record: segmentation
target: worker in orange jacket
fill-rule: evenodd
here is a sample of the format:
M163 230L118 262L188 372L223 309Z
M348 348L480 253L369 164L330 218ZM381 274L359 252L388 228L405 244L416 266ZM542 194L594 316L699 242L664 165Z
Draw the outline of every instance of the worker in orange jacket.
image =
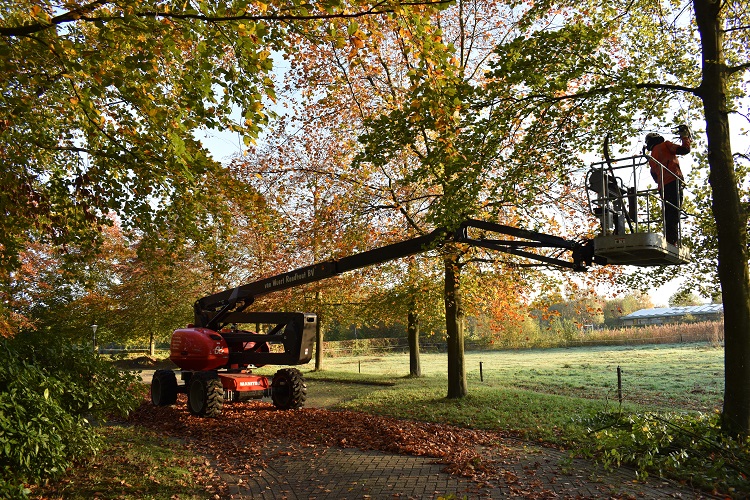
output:
M692 139L687 125L680 125L677 130L682 144L677 144L670 141L666 141L662 136L656 133L650 133L646 135L646 149L651 152L649 162L651 175L655 181L664 200L665 235L668 243L677 245L679 241L679 230L680 214L683 195L682 191L684 178L676 155L683 155L689 153Z

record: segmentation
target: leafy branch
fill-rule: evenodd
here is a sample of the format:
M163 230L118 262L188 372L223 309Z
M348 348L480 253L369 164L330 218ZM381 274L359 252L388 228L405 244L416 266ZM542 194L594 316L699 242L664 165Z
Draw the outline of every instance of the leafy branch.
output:
M134 16L144 18L155 18L182 20L196 20L211 23L217 23L237 21L277 21L281 22L296 21L308 21L338 19L354 19L366 16L393 13L398 10L394 7L383 7L386 3L382 1L367 9L356 12L346 12L313 14L275 13L253 14L245 12L234 15L213 16L196 12L177 13L166 10L162 11L150 11L134 12ZM9 37L25 36L50 29L63 24L82 21L87 22L109 22L123 20L124 16L96 16L88 15L93 13L100 7L111 3L106 0L98 0L79 8L53 17L46 22L38 22L20 26L0 27L0 36ZM434 1L400 2L397 6L437 6L449 4L453 0L438 0Z
M99 8L109 3L107 0L95 0L95 1L64 13L50 18L48 22L38 22L21 26L4 27L0 27L0 36L24 36L43 31L56 26L77 21L80 19L85 19L86 14L94 12Z

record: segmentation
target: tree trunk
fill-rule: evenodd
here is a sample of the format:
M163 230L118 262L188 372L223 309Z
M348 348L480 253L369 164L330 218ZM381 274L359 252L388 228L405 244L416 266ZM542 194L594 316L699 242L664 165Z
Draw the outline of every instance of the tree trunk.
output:
M318 307L316 330L316 340L315 363L315 371L323 371L323 354L324 332L322 324L322 313L320 312L321 296L321 292L316 292L316 296Z
M725 388L722 424L725 431L732 434L750 434L750 325L750 275L748 271L748 257L747 212L742 208L731 149L727 99L727 70L724 59L721 7L723 3L712 0L694 0L696 19L701 38L703 69L703 78L699 91L704 107L708 150L709 178L712 190L712 208L717 230L718 262L718 272L724 304L725 356Z
M408 325L407 329L408 333L409 352L410 358L410 377L421 377L420 353L419 344L420 326L418 313L411 309L408 314Z
M150 333L149 348L149 353L151 357L155 357L155 337L153 332Z
M448 255L444 257L445 273L445 288L444 301L445 299L448 369L448 398L462 398L468 393L464 357L464 319L460 291L460 278L459 257L455 255Z

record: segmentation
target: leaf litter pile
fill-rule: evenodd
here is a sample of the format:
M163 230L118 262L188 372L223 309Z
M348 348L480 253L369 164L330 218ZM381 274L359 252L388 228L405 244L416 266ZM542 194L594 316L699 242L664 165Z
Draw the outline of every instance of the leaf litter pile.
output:
M396 419L358 412L308 408L290 411L277 411L272 404L263 402L227 403L219 419L193 417L186 409L185 396L181 394L177 406L157 407L145 401L130 417L131 423L156 430L165 435L184 440L187 446L196 452L212 457L218 467L226 473L236 475L250 474L263 468L272 444L282 441L295 445L285 455L299 452L300 457L321 454L330 447L353 448L391 453L435 458L436 463L445 464L445 472L469 478L477 482L479 487L499 486L498 480L510 489L509 493L531 498L556 496L533 479L522 487L518 475L502 465L517 462L519 452L500 443L508 437L496 432L467 429L448 425ZM492 448L491 459L480 453L482 447ZM533 470L527 470L525 475L533 475Z

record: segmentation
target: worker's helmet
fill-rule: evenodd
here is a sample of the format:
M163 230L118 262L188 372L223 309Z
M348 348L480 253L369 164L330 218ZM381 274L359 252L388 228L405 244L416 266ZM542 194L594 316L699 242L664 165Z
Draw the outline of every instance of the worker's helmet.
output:
M652 132L647 134L645 138L646 148L650 151L658 144L664 142L664 138L660 134Z

